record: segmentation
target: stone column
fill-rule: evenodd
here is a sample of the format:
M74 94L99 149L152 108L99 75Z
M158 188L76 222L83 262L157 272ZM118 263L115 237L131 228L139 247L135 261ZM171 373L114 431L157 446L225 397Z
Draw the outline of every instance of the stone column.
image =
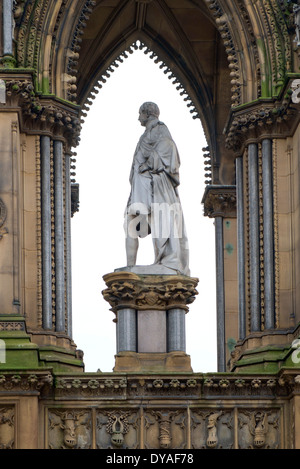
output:
M178 308L174 309L170 309L168 312L167 323L167 348L168 352L175 351L181 351L185 352L186 350L185 322L185 314L186 314L185 310Z
M264 228L263 232L264 242L264 299L265 321L265 329L270 329L274 328L275 322L275 313L274 315L275 305L274 266L274 251L273 208L273 185L272 162L272 143L271 139L264 139L262 142L262 160L263 182L263 218Z
M226 371L226 293L224 271L224 234L223 229L224 223L224 218L236 218L236 186L214 185L207 185L202 201L204 205L204 215L215 219L215 242L216 264L216 305L217 327L217 359L219 372Z
M63 146L61 141L54 141L54 180L55 220L55 270L56 286L55 290L56 294L56 298L55 302L56 308L56 312L55 325L56 331L61 332L65 331L65 283L64 248L64 218L63 195Z
M20 202L20 156L18 148L18 123L14 122L12 125L12 204L13 212L12 210L13 220L13 291L13 303L20 313L20 299L21 295L20 278Z
M51 264L51 210L50 187L50 157L51 151L50 146L51 144L49 136L41 136L41 204L42 226L42 292L43 296L42 313L42 323L44 329L52 329L52 287Z
M216 260L216 297L217 306L216 310L217 318L217 339L218 349L217 353L218 369L219 372L222 372L226 370L225 343L225 302L224 279L223 235L223 218L219 216L215 218L215 238Z
M238 261L238 272L239 294L239 339L243 339L246 334L245 290L245 255L244 222L244 205L243 182L243 162L242 157L236 158L236 182L237 204L237 239Z
M116 330L117 334L117 353L125 351L136 352L137 350L137 334L136 321L137 321L135 309L131 308L125 308L119 310L117 316L117 326Z
M250 298L251 332L260 331L260 260L259 213L259 192L258 169L258 146L255 142L248 145L249 185L249 238L250 250L249 254L250 266Z
M13 40L12 36L13 32L13 0L3 0L3 8L2 12L3 16L3 55L12 55L13 53Z
M67 333L71 338L73 334L72 329L72 274L71 251L71 192L70 169L70 155L66 153L65 158L65 213L66 235L66 304L67 326Z

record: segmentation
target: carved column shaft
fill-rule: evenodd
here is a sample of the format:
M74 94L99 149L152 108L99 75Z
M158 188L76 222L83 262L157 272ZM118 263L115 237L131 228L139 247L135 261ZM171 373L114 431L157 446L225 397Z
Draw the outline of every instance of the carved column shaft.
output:
M250 143L248 147L249 180L249 238L250 250L249 254L250 266L250 314L251 332L260 331L260 253L259 220L259 192L258 169L258 145L255 143Z
M248 163L249 185L248 193L249 207L249 260L250 270L249 277L250 285L249 289L250 293L250 331L255 332L274 328L275 322L275 303L274 252L274 225L273 192L272 147L272 139L263 139L261 146L261 156L259 152L257 143L251 143L248 147ZM240 229L239 236L241 240L239 244L241 250L240 263L242 263L244 243L242 229L242 207L239 211L240 223ZM237 162L237 180L241 182L241 172L238 168ZM240 197L244 196L241 188ZM241 275L240 282L242 282Z
M64 226L63 193L63 149L62 142L58 141L54 141L54 177L55 223L55 259L56 291L56 331L65 331L65 286L64 251Z
M3 8L2 12L3 20L3 55L12 55L13 53L13 43L12 39L13 27L13 0L3 0Z
M118 311L117 332L117 353L124 351L128 351L137 352L137 329L136 331L137 324L136 311L132 308L125 308Z
M41 136L41 206L42 228L42 291L43 295L42 310L42 324L44 329L52 329L52 287L51 264L51 210L50 187L50 168L51 146L50 137L46 136Z
M66 298L67 332L70 337L72 337L72 272L71 249L71 192L70 169L70 155L65 153L65 210L66 250Z
M170 309L168 312L167 321L167 349L170 353L170 351L181 351L185 352L186 350L185 322L185 310L178 308L174 309Z
M65 216L70 219L70 190L66 189L66 214L64 204L64 182L65 176L63 158L64 160L63 145L61 141L53 141L53 170L52 167L52 143L50 137L46 136L41 136L41 204L42 226L42 280L43 300L42 313L43 319L42 324L44 329L52 329L54 325L56 332L66 332L66 300L65 275L66 271L65 238L66 234L70 235L70 225L68 231L65 232ZM68 316L68 324L72 322ZM70 260L70 250L69 252L69 262ZM55 268L52 268L54 262Z
M244 227L244 205L243 182L243 162L242 157L236 158L236 173L237 207L237 231L238 267L239 296L239 338L242 339L246 336L246 314L245 307L246 303L245 292L245 250Z
M226 319L226 300L225 289L224 266L224 231L223 233L224 218L236 218L236 186L211 185L206 187L205 193L202 200L205 215L215 219L215 242L216 264L216 298L217 320L217 343L218 349L217 353L218 371L221 372L226 370L226 343L225 339Z
M274 216L273 205L273 185L272 162L272 142L269 138L262 141L262 159L263 181L263 199L264 247L264 289L265 329L270 329L274 328L275 320L275 316L274 312L275 308L275 291L274 268L274 228L273 220Z
M225 340L225 300L224 279L224 275L223 236L223 220L220 216L215 218L215 238L216 260L216 285L217 307L217 339L218 349L217 353L218 369L219 373L226 370Z
M20 309L20 300L21 296L20 285L20 266L21 262L20 257L20 154L18 150L18 126L17 122L13 122L12 127L12 202L13 224L13 296L13 303L19 313Z

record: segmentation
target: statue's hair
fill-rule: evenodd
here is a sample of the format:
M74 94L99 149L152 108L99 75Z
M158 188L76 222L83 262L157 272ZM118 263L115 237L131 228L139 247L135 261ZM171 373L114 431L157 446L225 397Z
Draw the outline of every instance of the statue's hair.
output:
M160 111L158 107L155 103L151 102L146 102L142 104L140 108L140 111L144 111L146 112L148 116L152 115L158 118L160 113Z

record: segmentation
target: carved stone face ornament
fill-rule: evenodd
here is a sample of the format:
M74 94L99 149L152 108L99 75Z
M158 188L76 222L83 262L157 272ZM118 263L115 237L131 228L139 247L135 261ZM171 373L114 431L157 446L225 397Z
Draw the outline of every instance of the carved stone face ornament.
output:
M221 412L217 412L219 413L214 413L209 415L207 421L207 425L208 435L206 443L208 448L216 448L216 447L218 443L217 430L216 426L217 420L221 414Z
M120 417L115 417L115 421L112 426L112 432L111 441L114 446L118 447L122 447L122 446L124 442L124 435L123 437L124 426L122 422Z
M266 424L265 419L266 421L266 415L263 413L259 412L255 414L254 421L255 419L254 437L253 441L254 447L260 448L264 446L266 441L265 435L266 433Z
M68 417L63 420L63 425L62 423L61 427L64 431L64 437L63 441L65 447L71 449L75 447L77 443L76 432L75 434L76 426L76 425L74 417Z
M123 447L124 441L124 435L128 432L129 428L128 429L127 413L123 413L119 414L109 414L109 417L106 428L107 432L111 435L111 441L112 445L119 448Z

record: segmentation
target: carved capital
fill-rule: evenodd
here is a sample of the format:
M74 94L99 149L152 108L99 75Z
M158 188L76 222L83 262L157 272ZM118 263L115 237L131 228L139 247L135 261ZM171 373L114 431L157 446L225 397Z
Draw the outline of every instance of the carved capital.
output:
M221 217L236 218L236 186L220 186L214 185L212 186L207 186L203 197L202 202L204 205L204 215L213 218L221 216Z
M17 76L12 73L7 74L3 73L0 78L5 81L6 91L6 99L5 110L16 109L21 110L21 118L20 122L23 131L27 133L47 133L53 134L58 138L65 140L71 146L77 146L81 127L79 116L79 107L71 103L66 102L54 97L43 96L35 91L33 81L33 77L29 74L20 74ZM4 104L0 105L0 109Z
M298 100L294 99L295 95L294 82L297 80L290 80L278 99L260 99L233 110L226 129L226 148L240 154L248 140L259 140L266 137L270 138L287 137L292 135L300 120L300 110Z
M198 279L190 277L178 275L139 275L129 272L124 271L108 274L103 277L108 288L102 291L103 297L110 305L113 312L117 312L121 308L130 308L138 310L147 310L151 309L160 310L168 310L174 308L179 308L188 311L188 305L192 303L198 293L196 287L198 283Z

